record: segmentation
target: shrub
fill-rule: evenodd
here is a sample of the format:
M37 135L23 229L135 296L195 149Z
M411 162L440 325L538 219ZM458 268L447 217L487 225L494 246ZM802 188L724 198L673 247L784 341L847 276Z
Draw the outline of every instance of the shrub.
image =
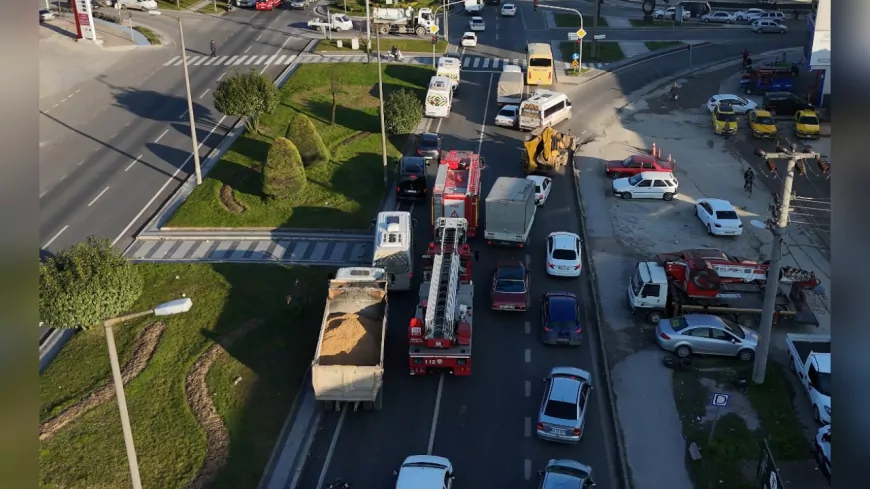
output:
M262 167L263 193L267 198L276 199L287 199L304 190L307 183L305 171L300 154L296 147L288 138L277 138L270 148L265 162Z
M311 120L305 114L297 114L291 119L286 132L286 136L296 147L300 155L305 168L310 168L329 161L330 157L329 149L326 146Z
M233 73L219 82L214 92L214 104L216 109L225 115L244 117L247 128L259 131L259 119L262 114L271 113L278 105L278 93L274 84L269 78L254 70L243 73Z
M423 104L412 90L402 88L390 93L384 106L384 115L386 131L392 135L412 133L423 116Z

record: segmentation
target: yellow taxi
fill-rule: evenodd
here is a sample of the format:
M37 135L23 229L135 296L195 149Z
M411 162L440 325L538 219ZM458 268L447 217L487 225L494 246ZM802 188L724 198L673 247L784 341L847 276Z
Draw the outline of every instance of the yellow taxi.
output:
M797 137L803 139L815 139L820 137L820 121L815 111L811 110L800 110L795 113L794 120L794 129Z
M714 130L716 134L731 135L736 135L737 131L737 115L731 105L720 103L714 109L712 113L712 121Z
M761 138L774 138L777 134L777 128L770 112L766 110L752 110L748 112L748 124L753 136Z

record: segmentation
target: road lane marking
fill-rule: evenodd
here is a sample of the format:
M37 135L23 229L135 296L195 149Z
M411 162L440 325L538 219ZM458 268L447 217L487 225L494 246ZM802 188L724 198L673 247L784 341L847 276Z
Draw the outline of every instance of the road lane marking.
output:
M525 480L530 480L532 475L532 461L529 459L525 459L524 462L524 476Z
M215 80L219 82L226 74L228 72L225 72L221 73L219 77Z
M528 31L526 23L523 12L523 9L519 8L518 8L520 15L521 20L524 32Z
M138 162L139 162L143 155L139 155L137 158L132 161L124 171L126 172L127 171L131 168Z
M162 134L154 141L155 143L158 142L168 133L169 129L167 128Z
M531 381L526 380L528 381L524 381L524 393L525 397L530 397L531 395Z
M205 56L203 56L203 57L199 59L192 63L189 63L189 65L198 66L200 65L209 59L211 57Z
M255 39L255 42L261 41L259 40L262 38L262 34L261 34Z
M107 185L89 204L88 202L87 207L89 207L93 205L105 192L109 190L109 188Z
M531 262L531 256L530 254L526 254L525 257L525 261L526 267L529 267Z
M485 103L485 107L483 119L481 126L479 141L477 152L478 155L480 155L483 141L484 134L487 122L487 115L489 103ZM491 74L488 86L487 94L485 100L487 102L490 100L492 84L494 74Z
M525 417L524 420L524 436L527 437L531 437L531 418L529 417Z
M203 95L200 95L199 99L201 99L206 96L206 95L210 90L211 89L207 89L201 94Z
M164 66L168 66L174 63L180 59L182 57L180 56L175 56L171 58L167 62L162 65Z
M250 50L252 46L248 46L243 53L244 54L245 54Z
M529 321L525 321L524 329L525 333L526 334L530 334L531 330L531 322Z
M427 455L432 455L434 446L437 425L441 399L443 390L444 378L443 372L439 377L439 381L437 391L435 405L427 450ZM321 485L317 486L321 488Z
M409 213L412 215L415 208L416 202L411 202L409 209Z
M436 135L440 133L441 126L444 119L445 118L439 118L437 125L434 132Z
M179 118L179 120L183 120L188 114L188 110L185 110L181 115Z
M527 348L524 353L525 361L525 363L531 363L531 350Z
M59 236L67 230L69 226L67 224L50 239L42 246L43 249L47 249Z
M232 63L232 66L237 66L241 64L249 56L244 55L242 56L240 56L237 60Z
M334 433L327 452L319 478L317 486L319 488L324 487L326 475L332 458L347 411L347 404L344 404Z

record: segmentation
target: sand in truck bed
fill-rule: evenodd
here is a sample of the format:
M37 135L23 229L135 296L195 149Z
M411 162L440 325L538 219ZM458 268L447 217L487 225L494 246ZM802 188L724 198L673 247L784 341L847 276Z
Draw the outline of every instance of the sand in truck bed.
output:
M322 365L340 365L375 366L379 364L380 358L380 340L383 325L382 321L368 318L357 314L333 313L327 317L327 327L321 344L320 357L318 363Z

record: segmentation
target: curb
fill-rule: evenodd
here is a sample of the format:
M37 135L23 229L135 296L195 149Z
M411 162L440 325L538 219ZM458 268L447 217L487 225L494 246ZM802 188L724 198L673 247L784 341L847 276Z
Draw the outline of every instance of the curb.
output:
M137 47L151 47L152 45L144 35L134 29L124 25L103 20L95 17L94 20L95 24L121 33L126 37L131 36L132 32L132 37Z
M75 329L53 329L44 342L39 347L39 373L41 374L47 367L65 344L78 331Z

